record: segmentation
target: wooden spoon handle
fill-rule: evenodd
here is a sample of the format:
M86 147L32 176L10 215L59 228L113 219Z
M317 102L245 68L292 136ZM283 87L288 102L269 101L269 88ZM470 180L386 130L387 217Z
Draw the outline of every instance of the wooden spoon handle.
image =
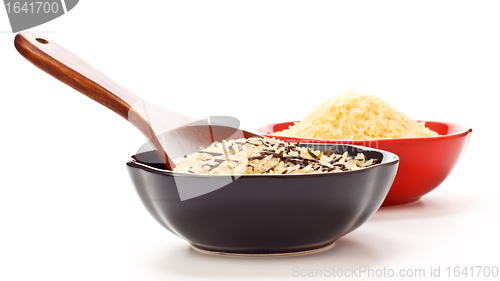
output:
M56 43L42 36L26 32L18 34L15 38L15 46L19 53L36 66L48 73L57 79L112 110L124 118L128 120L130 107L140 99L140 98L116 83L92 66L77 56Z
M115 112L130 122L146 136L150 140L156 148L157 153L168 169L173 169L175 165L174 161L168 157L155 132L143 114L139 113L132 105L141 104L142 99L124 88L106 76L98 70L77 56L56 43L42 36L26 32L18 34L15 38L15 46L19 53L36 66L66 84Z

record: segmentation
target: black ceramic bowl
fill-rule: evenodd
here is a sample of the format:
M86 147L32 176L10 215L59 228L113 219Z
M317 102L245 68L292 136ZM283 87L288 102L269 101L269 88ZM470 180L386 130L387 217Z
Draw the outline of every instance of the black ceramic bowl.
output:
M180 173L165 170L153 151L136 154L131 162L127 163L130 174L141 199L152 216L168 230L189 242L195 248L207 251L234 254L279 254L309 251L323 248L333 244L335 240L359 227L371 217L381 205L388 192L395 177L399 161L397 156L389 152L358 146L327 144L300 144L326 153L328 147L337 154L348 151L351 156L363 151L367 158L377 158L381 163L360 170L323 174L287 175L243 175L232 179L230 175L204 175ZM183 200L175 182L182 184L184 188L201 191L198 196ZM204 194L203 188L213 189L213 186L224 186Z

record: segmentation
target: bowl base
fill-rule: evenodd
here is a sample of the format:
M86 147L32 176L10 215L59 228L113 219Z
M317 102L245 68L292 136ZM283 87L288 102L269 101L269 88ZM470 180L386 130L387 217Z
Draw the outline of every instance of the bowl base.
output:
M392 201L386 202L384 201L381 206L382 207L386 207L397 206L410 205L419 202L421 199L421 197L417 197L419 198L413 198L405 200Z
M334 245L333 241L331 244L314 249L303 251L292 252L278 253L271 253L265 254L267 253L257 254L238 253L218 251L214 251L203 249L191 244L191 247L195 250L202 253L206 254L217 255L238 256L245 257L270 257L291 256L295 256L304 255L321 252L330 249L334 246Z

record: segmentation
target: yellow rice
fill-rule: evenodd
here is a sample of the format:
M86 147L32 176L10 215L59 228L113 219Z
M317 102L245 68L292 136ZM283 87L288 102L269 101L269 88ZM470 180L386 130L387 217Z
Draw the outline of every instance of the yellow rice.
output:
M285 130L273 134L277 135L324 139L357 140L365 140L389 138L401 138L438 136L437 133L425 127L425 123L412 120L405 114L400 112L376 96L363 94L354 92L350 92L334 98L317 106L301 122L296 122Z

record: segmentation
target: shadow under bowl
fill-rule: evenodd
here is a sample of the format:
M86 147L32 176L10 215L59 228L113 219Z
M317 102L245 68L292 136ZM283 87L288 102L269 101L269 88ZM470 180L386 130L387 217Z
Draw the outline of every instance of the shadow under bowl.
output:
M322 139L281 136L274 135L275 132L282 131L295 123L293 122L286 122L270 124L259 128L255 131L268 137L275 137L285 141L295 141L312 143L347 144L364 146L393 152L401 159L397 175L391 188L382 206L390 206L410 203L418 200L441 184L451 172L465 150L473 130L466 125L446 122L437 122L425 121L425 126L437 132L440 136L433 137L405 138L370 140L344 140Z
M301 144L325 152L330 148L332 152L341 153L348 151L350 155L355 155L359 152L365 153L367 159L376 158L380 163L359 170L334 173L294 175L207 175L172 172L165 169L153 151L144 152L133 156L134 160L127 163L128 169L138 194L149 213L162 225L171 232L189 242L192 246L205 251L233 254L268 255L310 251L331 245L335 240L359 227L371 217L381 205L389 190L397 171L399 160L394 153L359 146L328 144ZM186 192L191 195L186 197Z

